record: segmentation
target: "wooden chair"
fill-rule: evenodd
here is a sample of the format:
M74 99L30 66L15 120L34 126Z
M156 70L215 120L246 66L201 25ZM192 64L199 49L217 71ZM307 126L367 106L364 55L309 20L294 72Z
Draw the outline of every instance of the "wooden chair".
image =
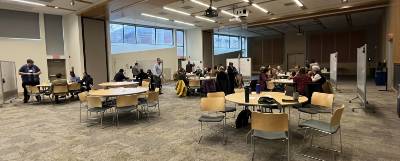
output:
M223 92L213 92L211 93L207 93L207 98L224 98L225 101L225 93ZM233 112L234 112L234 116L236 116L236 106L234 107L226 107L225 105L225 110L219 112L221 112L225 114L225 123L226 121L226 113Z
M318 148L328 150L332 152L332 160L335 160L335 152L341 153L343 149L342 146L341 126L340 124L342 116L344 109L345 105L342 105L342 106L334 111L329 123L328 122L317 120L308 120L300 124L299 127L306 129L304 139L306 138L307 133L308 129L318 133L321 133L321 137L325 136L330 135L331 138L330 143L331 144L331 148L324 148L314 145L313 144L314 133L313 132L309 133L311 134L310 146ZM340 146L340 150L334 149L333 140L333 135L337 133L338 131L339 133ZM321 160L321 159L311 156L304 154L303 155L303 156L314 159Z
M103 128L103 120L104 114L107 109L108 108L103 107L103 106L102 102L101 97L92 96L88 96L86 97L87 105L87 120L89 117L89 113L101 113L100 118L100 123Z
M254 160L255 152L255 138L266 140L277 140L286 141L287 145L287 159L289 160L290 151L288 131L289 121L288 114L284 113L278 113L276 114L272 113L268 113L252 112L251 119L251 133L252 155L252 160Z
M267 86L267 90L272 91L275 89L275 84L271 81L266 81Z
M39 87L35 86L26 85L28 86L26 86L28 93L28 94L30 97L34 97L38 96L41 97L43 93L40 91Z
M235 88L234 91L236 93L244 93L244 88Z
M65 97L65 100L67 100L66 98L69 92L68 87L68 85L54 85L52 88L52 96L54 100L58 95L58 97L63 96Z
M159 115L160 115L160 111L159 96L159 92L153 91L149 91L147 96L145 104L144 103L146 109L145 112L148 113L148 108L151 107L157 108L158 110Z
M143 80L142 83L141 87L148 88L150 87L150 80L146 81L148 80Z
M136 95L126 95L122 96L117 96L116 101L115 113L114 120L116 119L117 126L119 126L119 113L122 112L130 112L134 110L137 110L138 104L138 96ZM137 111L137 115L139 119L139 111Z
M87 99L88 93L86 92L81 92L83 93L79 93L78 96L80 104L80 122L82 122L81 119L82 121L81 117L82 113L82 107L86 107L86 109L88 108L87 103Z
M199 144L203 136L202 134L203 128L203 123L211 123L222 122L223 126L223 132L222 130L223 140L225 144L225 128L224 115L220 115L216 114L217 115L211 115L211 113L217 113L221 111L225 110L225 99L223 98L218 97L214 98L201 98L200 106L200 110L203 112L207 112L208 114L202 114L198 120L200 122L201 126L201 135L199 140L198 142Z
M74 82L74 83L69 84L68 87L69 92L73 95L72 96L76 95L81 92L81 84L79 83Z
M196 90L200 89L201 87L200 79L189 79L189 85L188 89L194 93L196 93Z
M312 95L311 100L311 104L308 104L303 107L299 108L298 107L299 115L299 119L298 121L302 120L301 115L301 113L306 113L311 115L311 120L313 115L318 114L324 113L328 113L332 114L333 112L333 108L332 108L334 100L334 94L330 94L317 92L314 92Z

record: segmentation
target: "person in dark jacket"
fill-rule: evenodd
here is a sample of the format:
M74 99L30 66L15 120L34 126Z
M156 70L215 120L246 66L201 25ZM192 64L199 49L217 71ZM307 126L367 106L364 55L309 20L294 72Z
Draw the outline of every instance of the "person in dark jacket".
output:
M217 83L216 81L216 87L218 92L225 92L223 93L227 94L229 93L228 88L229 79L227 73L226 74L225 70L223 66L220 66L219 71L217 74L216 79Z
M26 87L27 86L34 86L40 84L40 80L39 76L41 73L41 72L40 68L35 65L34 66L34 61L31 59L27 59L27 64L23 65L19 70L19 75L21 75L23 90L24 88L24 103L27 103L30 98L29 94L28 96L28 91ZM40 96L36 96L37 101L41 101L41 97Z
M190 63L190 61L188 61L188 63L186 65L186 72L189 73L193 72L193 67L194 65Z
M228 88L228 93L226 94L229 94L234 93L234 89L236 85L236 77L238 73L237 69L234 67L232 62L229 62L229 65L227 69L228 77L229 81Z
M147 73L145 73L143 69L140 69L140 71L136 78L136 82L137 80L139 82L139 86L143 85L142 84L142 82L144 79L148 79L149 75L148 77Z
M267 83L266 81L270 80L268 76L269 69L265 67L261 67L260 69L260 73L258 83L260 86L261 91L263 91L267 90Z
M82 89L81 87L81 91L87 91L91 90L91 89L93 85L93 79L90 75L85 72L83 73L83 77L81 81L80 81Z
M297 88L297 92L299 92L299 94L303 95L307 94L305 93L305 89L306 89L308 84L312 82L311 78L307 75L306 70L305 68L300 68L299 72L293 79L294 83L295 83Z
M122 69L121 68L117 74L116 72L116 75L114 77L114 81L117 82L121 82L125 80L130 79L124 75L124 70Z

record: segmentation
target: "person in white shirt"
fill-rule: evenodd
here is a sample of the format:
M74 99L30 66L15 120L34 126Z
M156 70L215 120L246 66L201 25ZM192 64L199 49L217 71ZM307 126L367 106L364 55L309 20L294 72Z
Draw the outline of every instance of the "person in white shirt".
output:
M326 78L323 76L322 75L320 71L320 67L318 66L312 66L312 74L311 78L313 83L315 83L313 91L317 92L321 92L323 91L322 89L322 85L326 82Z
M162 86L161 80L162 74L162 65L161 67L162 60L159 58L157 58L157 62L154 66L153 73L153 77L155 85L155 88L159 88L160 90L159 89L160 94L162 94L161 90Z

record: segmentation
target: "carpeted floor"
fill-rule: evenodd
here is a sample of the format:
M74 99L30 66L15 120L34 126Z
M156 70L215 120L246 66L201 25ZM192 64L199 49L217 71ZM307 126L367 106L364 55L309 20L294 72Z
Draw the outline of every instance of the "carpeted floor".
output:
M109 113L106 117L105 128L96 125L88 127L86 123L79 123L79 102L75 101L60 105L42 104L22 104L21 99L0 108L0 160L53 161L123 161L127 160L138 161L244 161L251 160L251 145L246 143L246 134L249 129L238 129L227 127L227 145L222 145L221 135L213 130L221 128L220 124L209 124L206 128L201 144L197 142L200 135L200 125L197 119L200 114L199 107L199 97L178 98L175 94L173 85L166 85L164 92L160 99L161 107L161 117L156 113L152 113L149 119L137 119L135 114L121 114L120 119L120 125L117 129L109 122L113 119ZM369 105L375 109L375 113L359 110L352 112L350 108L360 106L355 102L349 105L348 100L354 96L355 82L346 82L338 85L342 92L336 95L335 105L346 104L346 109L342 120L343 138L343 153L336 155L336 160L375 161L400 161L400 120L397 116L396 109L396 94L392 92L383 92L371 84L368 88L368 97ZM303 132L298 130L297 123L297 112L292 109L291 122L291 160L311 160L300 156L301 153L318 156L326 160L330 160L330 152L307 147L308 144L303 142ZM282 155L286 152L285 145L278 141L265 141L259 140L256 145L257 149L255 160L273 161L286 159ZM330 141L329 137L316 138L315 143L322 145L329 145ZM231 118L227 121L229 126L234 124L235 119ZM337 135L334 141L338 145ZM329 117L323 117L326 121Z

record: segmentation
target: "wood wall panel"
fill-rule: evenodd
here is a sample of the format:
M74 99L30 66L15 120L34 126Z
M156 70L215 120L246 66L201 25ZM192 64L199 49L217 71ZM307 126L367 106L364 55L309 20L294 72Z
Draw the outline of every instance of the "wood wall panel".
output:
M262 56L263 64L272 64L273 62L273 51L272 47L273 39L265 39L261 41L263 42L263 44L262 49L263 47L263 52Z
M362 31L355 31L350 33L350 51L348 57L349 61L353 61L353 62L357 61L357 49L366 43L366 37L364 32Z
M307 55L308 60L312 60L319 61L320 63L321 57L321 46L322 48L321 35L319 34L311 34L309 38L308 45L309 51Z
M262 62L262 41L261 39L249 38L248 41L248 55L251 59L252 57L252 68L253 70L257 69L261 66Z
M282 65L283 63L284 51L284 39L282 38L260 39L261 38L249 38L248 41L248 56L252 58L252 66L253 70L257 70L258 69L262 66L273 65Z
M330 60L330 54L335 52L335 33L324 33L322 36L322 53L321 62L329 62Z
M335 38L336 46L336 51L339 53L338 58L338 62L348 62L348 58L349 48L349 37L348 32L337 32L336 35L336 40Z
M273 60L274 64L283 64L284 52L284 40L282 39L275 39L273 44L273 48L274 52L273 50L274 55L273 56Z

